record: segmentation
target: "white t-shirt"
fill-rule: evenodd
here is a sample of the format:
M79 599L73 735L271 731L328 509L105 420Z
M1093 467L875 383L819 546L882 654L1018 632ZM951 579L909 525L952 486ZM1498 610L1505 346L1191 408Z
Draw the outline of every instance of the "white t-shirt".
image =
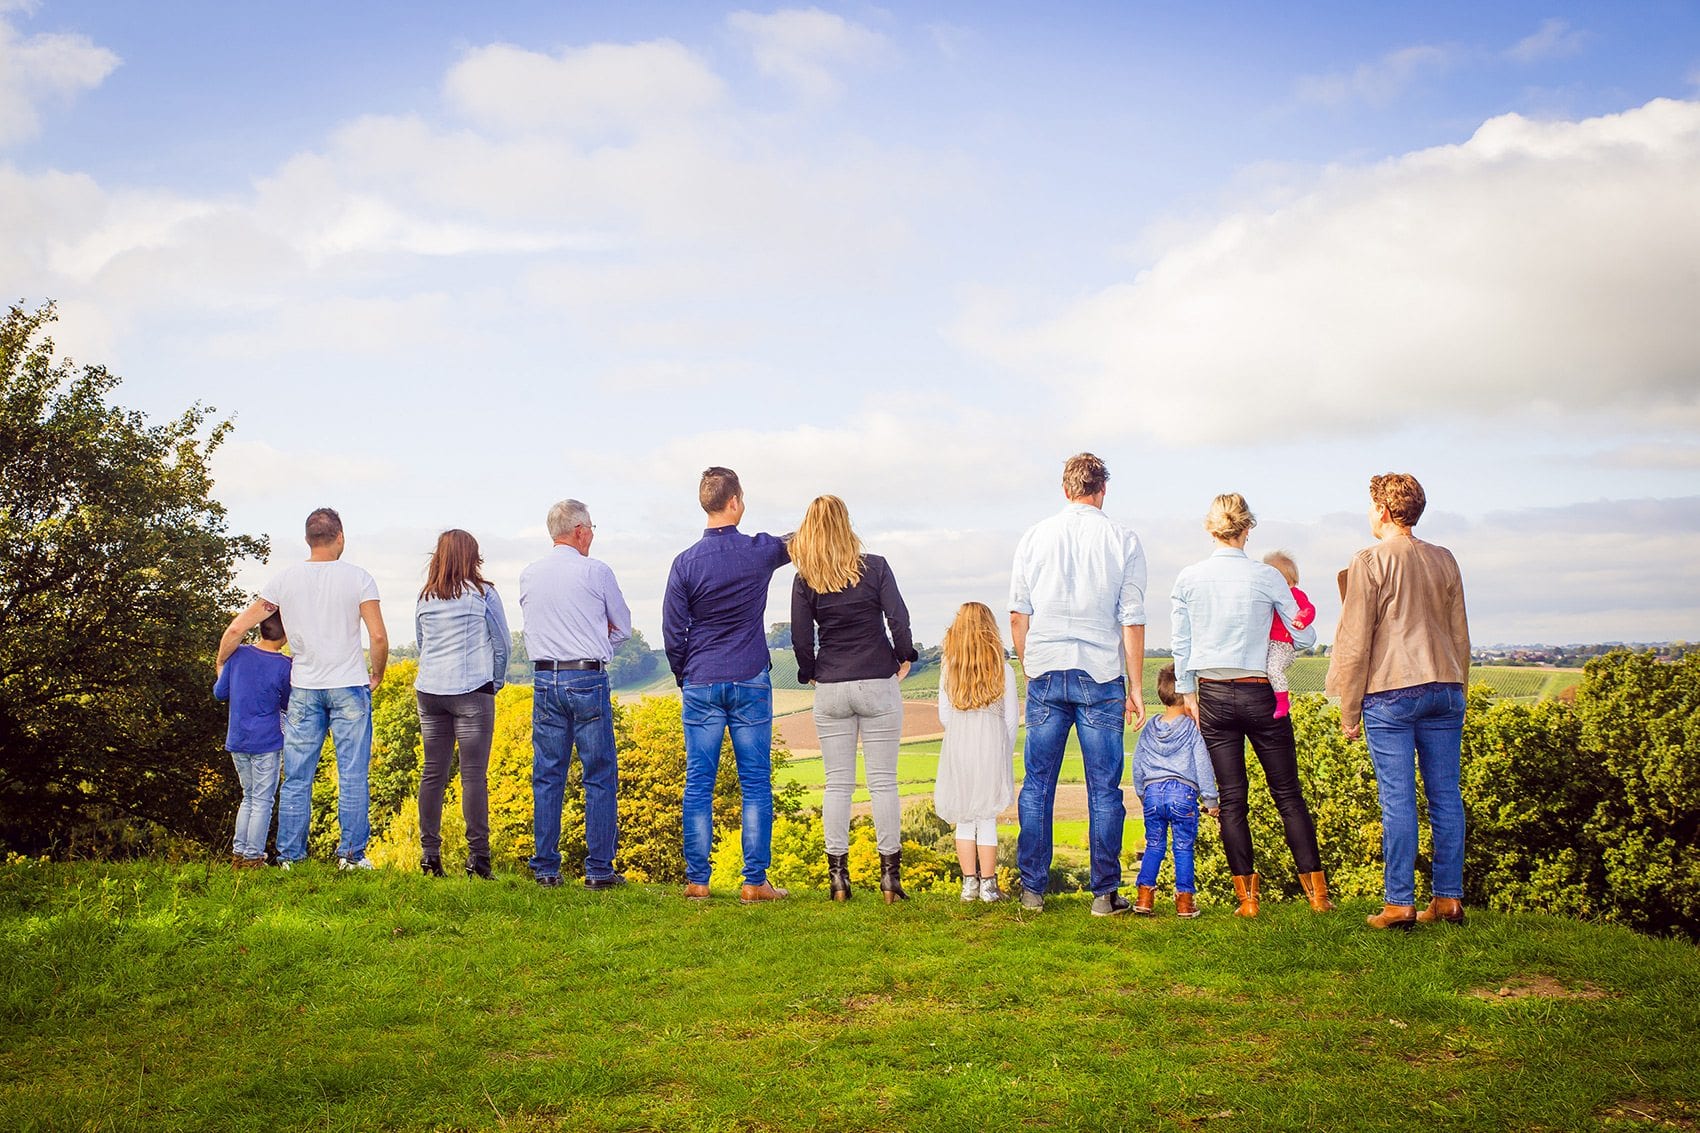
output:
M309 689L349 688L369 684L369 674L362 645L360 604L380 599L375 581L367 571L350 563L336 560L299 562L285 569L262 588L261 597L279 608L293 658L291 687Z

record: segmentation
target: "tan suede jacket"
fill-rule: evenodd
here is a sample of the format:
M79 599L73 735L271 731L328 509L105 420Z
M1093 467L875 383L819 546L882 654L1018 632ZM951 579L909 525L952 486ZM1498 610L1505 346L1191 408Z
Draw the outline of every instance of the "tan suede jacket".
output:
M1344 575L1343 604L1326 681L1326 693L1339 698L1344 726L1359 724L1364 694L1436 682L1467 684L1470 650L1462 582L1457 564L1449 550L1406 535L1391 535L1357 553Z

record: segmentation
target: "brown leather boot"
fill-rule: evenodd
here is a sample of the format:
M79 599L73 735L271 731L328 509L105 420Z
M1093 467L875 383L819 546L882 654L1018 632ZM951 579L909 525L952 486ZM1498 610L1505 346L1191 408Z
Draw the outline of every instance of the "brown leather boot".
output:
M1254 873L1249 875L1235 875L1232 879L1239 904L1234 915L1249 918L1257 917L1259 910L1259 875Z
M1329 899L1325 874L1321 871L1299 874L1299 881L1313 911L1324 912L1333 910L1337 906Z
M1152 915L1154 911L1154 886L1137 886L1136 899L1132 911L1137 915Z
M1384 910L1379 914L1366 917L1366 924L1373 929L1397 929L1409 931L1418 923L1414 906L1407 906L1384 904Z
M1438 922L1462 924L1466 916L1460 899L1437 897L1431 898L1430 904L1415 916L1417 922L1426 924Z
M1200 913L1196 906L1193 893L1177 892L1175 900L1177 917L1189 919L1198 917Z
M759 885L743 884L740 890L740 901L744 904L753 904L759 902L781 900L789 896L788 889L773 886L771 881L765 881Z
M709 899L710 895L709 885L705 884L690 883L685 886L684 895L688 899L701 901Z

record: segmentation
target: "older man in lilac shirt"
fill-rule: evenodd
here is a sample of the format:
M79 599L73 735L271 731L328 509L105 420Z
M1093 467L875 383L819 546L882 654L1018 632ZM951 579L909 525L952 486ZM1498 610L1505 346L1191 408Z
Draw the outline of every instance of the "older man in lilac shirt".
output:
M626 882L613 868L617 837L617 766L607 665L615 648L631 636L631 615L613 572L604 562L588 557L595 530L585 505L569 498L551 506L546 523L554 545L549 555L527 566L520 575L520 597L527 650L533 665L533 776L535 852L530 864L538 885L560 886L562 805L570 755L576 744L582 766L586 833L585 888L600 891Z

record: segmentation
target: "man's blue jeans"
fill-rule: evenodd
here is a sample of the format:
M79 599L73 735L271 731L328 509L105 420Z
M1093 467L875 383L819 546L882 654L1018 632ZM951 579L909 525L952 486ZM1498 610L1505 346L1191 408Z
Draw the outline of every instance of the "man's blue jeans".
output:
M1175 870L1175 888L1177 893L1195 893L1195 871L1194 854L1199 818L1199 798L1197 788L1174 778L1148 783L1142 800L1146 845L1136 885L1147 887L1155 886L1163 858L1168 850L1168 834L1173 830L1173 851Z
M1018 862L1024 891L1043 894L1047 888L1053 849L1052 825L1054 800L1069 729L1075 727L1084 758L1087 793L1092 892L1098 896L1116 891L1121 882L1120 854L1125 816L1121 779L1125 761L1124 740L1125 683L1121 677L1107 683L1094 682L1084 671L1073 669L1030 676L1027 693L1023 783L1019 796Z
M534 672L532 718L535 851L529 865L536 877L559 877L561 868L560 842L564 794L571 754L576 745L582 768L586 838L585 877L601 881L612 876L617 834L617 764L608 675L602 671L559 670Z
M372 744L371 692L368 686L325 689L293 688L289 699L283 754L283 779L278 798L278 856L283 862L305 860L310 822L312 785L327 731L333 741L338 780L337 806L340 834L337 856L355 859L364 856L370 832L368 775Z
M686 780L683 798L683 847L688 883L708 884L711 874L713 797L724 737L729 730L743 802L742 819L743 876L745 884L759 885L766 881L770 862L773 809L771 778L772 694L770 679L766 672L744 681L684 685L682 712L686 746Z
M1466 699L1461 685L1434 683L1366 695L1362 707L1363 730L1373 759L1382 811L1385 901L1393 905L1415 905L1414 877L1418 840L1416 773L1420 771L1433 834L1432 895L1462 900L1465 817L1460 790L1461 737Z

